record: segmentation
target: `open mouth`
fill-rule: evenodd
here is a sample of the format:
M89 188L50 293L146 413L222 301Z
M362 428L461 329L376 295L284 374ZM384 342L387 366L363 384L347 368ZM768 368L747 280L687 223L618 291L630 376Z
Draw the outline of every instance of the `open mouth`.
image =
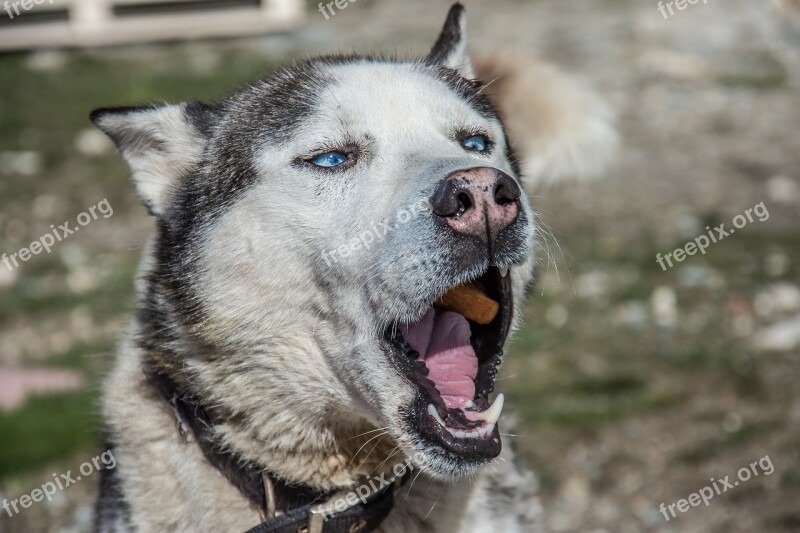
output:
M386 350L397 367L417 388L417 398L406 416L409 423L425 439L462 458L486 460L496 457L501 452L501 443L497 422L503 407L503 396L499 394L491 406L488 399L494 388L494 381L502 356L502 349L510 328L512 313L511 284L507 269L490 267L481 277L467 284L454 287L432 305L418 322L390 328L385 334Z

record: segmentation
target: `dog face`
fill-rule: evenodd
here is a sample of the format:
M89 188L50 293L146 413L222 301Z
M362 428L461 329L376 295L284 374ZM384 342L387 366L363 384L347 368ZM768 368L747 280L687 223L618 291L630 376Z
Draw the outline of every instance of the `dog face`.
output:
M440 478L470 473L500 454L500 438L496 422L502 408L502 397L490 409L489 398L505 341L533 265L534 220L503 125L473 76L466 50L465 15L459 5L453 7L439 39L425 62L402 62L360 57L322 58L291 67L212 106L196 103L141 109L108 109L96 111L92 120L113 138L132 169L138 193L157 219L158 236L146 275L140 315L145 349L162 351L172 346L170 366L190 375L194 393L250 428L256 438L291 447L308 427L329 428L320 446L330 446L351 428L378 427L420 468ZM482 324L433 303L449 292L472 281L497 308L496 316ZM229 432L228 444L255 459L257 455Z

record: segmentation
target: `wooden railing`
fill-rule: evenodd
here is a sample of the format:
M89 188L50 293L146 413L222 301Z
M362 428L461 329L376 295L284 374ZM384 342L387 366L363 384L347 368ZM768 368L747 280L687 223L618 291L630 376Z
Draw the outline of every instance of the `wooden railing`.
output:
M298 26L304 18L305 0L23 0L0 0L0 50L47 48L71 46L86 47L165 40L179 40L209 37L227 37L258 34L291 29Z

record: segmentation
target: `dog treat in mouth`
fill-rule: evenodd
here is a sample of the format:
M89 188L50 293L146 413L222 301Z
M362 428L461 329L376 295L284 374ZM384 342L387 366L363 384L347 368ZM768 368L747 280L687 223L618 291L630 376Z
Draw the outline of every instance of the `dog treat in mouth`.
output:
M456 312L468 319L479 324L484 325L491 323L499 311L499 303L489 297L485 288L480 284L476 282L472 282L453 288L443 295L435 304L441 308Z

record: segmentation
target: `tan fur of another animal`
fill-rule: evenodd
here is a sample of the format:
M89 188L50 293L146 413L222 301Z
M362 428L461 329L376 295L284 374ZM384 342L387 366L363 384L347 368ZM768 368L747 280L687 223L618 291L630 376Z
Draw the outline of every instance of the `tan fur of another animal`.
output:
M501 114L519 155L525 181L530 193L544 185L574 179L594 179L602 176L614 159L620 139L615 128L615 116L611 109L600 96L585 83L529 53L518 50L503 50L474 58L477 77L488 84L485 90L499 106Z

